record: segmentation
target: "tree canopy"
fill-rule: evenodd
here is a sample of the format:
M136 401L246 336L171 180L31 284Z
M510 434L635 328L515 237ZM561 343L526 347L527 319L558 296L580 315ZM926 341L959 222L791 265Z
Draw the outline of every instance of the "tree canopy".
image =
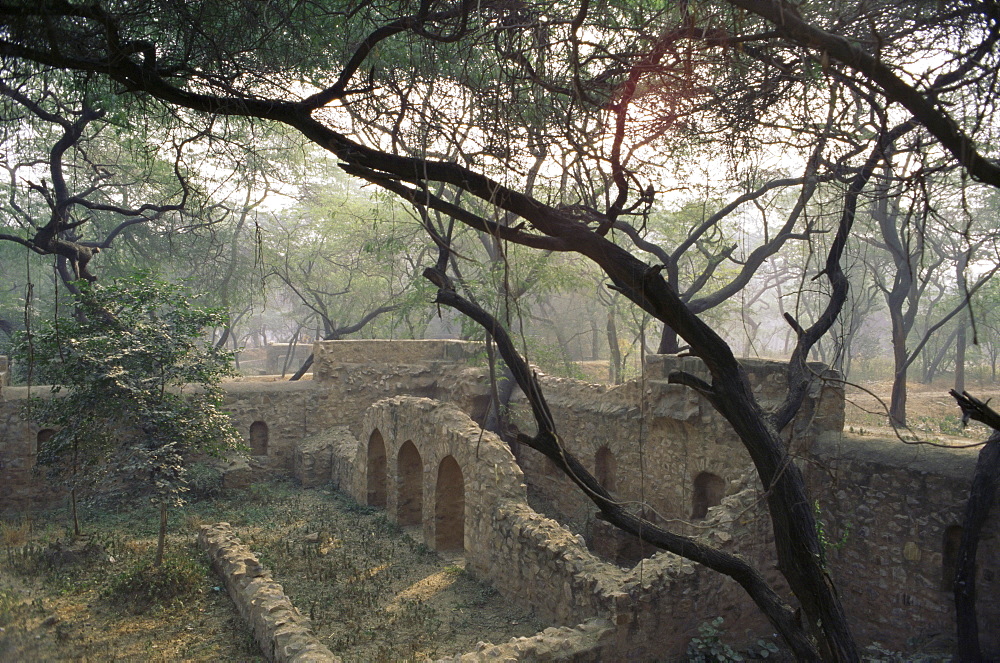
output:
M679 372L670 379L698 391L727 419L746 448L766 490L780 569L805 613L805 628L755 569L621 512L564 449L540 392L507 342L499 346L535 410L539 431L519 438L580 480L609 519L630 531L653 532L656 544L731 575L749 592L799 659L856 660L858 651L822 558L810 501L781 436L814 378L805 360L836 322L849 295L843 260L859 216L873 212L888 175L935 201L928 177L938 171L956 169L963 196L1000 185L995 118L1000 18L992 1L790 3L783 0L729 0L671 3L599 2L253 2L154 0L76 3L64 0L0 1L0 49L5 79L20 87L55 81L66 91L79 91L128 126L166 115L171 131L214 149L218 140L256 154L244 140L224 141L228 129L247 131L266 123L281 124L334 155L343 171L410 202L439 256L425 273L439 289L437 300L471 316L499 341L503 323L468 297L454 268L462 253L453 240L455 223L478 231L501 247L512 245L585 257L602 270L612 289L670 328L709 369L710 381ZM795 340L788 372L788 398L775 412L763 412L730 345L699 313L697 298L682 296L669 251L650 264L630 245L657 239L647 220L656 203L680 188L715 187L714 198L731 200L788 179L789 202L771 224L764 208L743 241L706 257L737 270L788 251L789 240L826 236L799 272L821 295L810 305L782 311ZM718 218L705 216L706 233L738 209L734 207ZM697 223L686 235L693 247L699 236Z

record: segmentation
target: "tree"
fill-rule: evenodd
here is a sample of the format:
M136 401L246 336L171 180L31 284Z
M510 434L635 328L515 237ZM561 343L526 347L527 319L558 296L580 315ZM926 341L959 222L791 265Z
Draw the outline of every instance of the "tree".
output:
M178 287L141 275L105 286L77 281L76 316L56 318L21 334L15 346L15 357L31 367L33 379L52 385L52 397L31 399L27 413L32 421L57 430L39 451L40 462L56 466L66 475L71 491L74 528L79 535L76 501L77 488L110 477L124 480L133 490L146 495L159 507L160 525L155 564L162 562L167 521L167 507L183 504L187 466L193 453L207 453L216 456L244 448L240 436L221 407L220 379L232 373L230 354L203 343L203 328L223 321L220 311L195 307L193 298Z
M805 626L760 575L744 561L647 523L615 506L605 490L568 458L540 393L513 353L504 355L535 408L539 433L524 440L579 480L612 522L656 544L732 576L746 589L799 659L857 660L857 647L823 560L811 502L781 434L796 413L814 377L805 363L809 352L835 323L849 292L841 261L862 195L898 140L912 132L924 132L972 177L1000 187L1000 166L983 154L993 126L984 120L996 101L992 80L1000 34L991 3L933 4L818 3L794 6L781 0L671 3L658 10L624 1L598 6L587 3L365 3L354 6L275 2L271 4L143 2L80 5L45 1L0 3L0 54L8 67L25 73L47 67L92 74L133 94L210 117L233 116L283 123L336 155L345 171L394 193L424 212L434 211L503 241L542 250L575 253L595 262L624 297L676 332L709 369L710 382L680 372L670 378L699 392L726 418L747 450L765 488L780 569L803 610ZM789 365L787 400L773 413L764 413L729 345L685 304L655 265L649 266L612 240L615 222L641 215L655 199L654 170L646 170L643 155L657 140L696 139L721 126L739 146L762 151L779 134L805 158L832 159L840 193L836 213L825 216L832 239L814 277L825 280L826 303L809 322L785 315L798 340ZM499 341L502 327L460 297L445 272L451 249L442 242L442 255L428 275L439 288L438 300L474 316ZM628 120L636 90L670 80L651 129L641 135ZM538 140L571 147L551 156L554 186L534 191L527 186L531 144ZM435 145L472 126L480 148L448 160L438 159ZM843 131L854 139L858 105L828 103L846 91L862 100L871 124L857 149L837 140ZM932 72L904 70L919 55L937 64ZM425 138L422 151L402 149L414 134ZM836 122L815 122L817 106Z
M399 311L404 314L419 301L413 297L414 272L427 248L420 248L419 229L409 223L375 222L378 218L391 219L395 211L393 201L380 201L358 190L338 171L323 183L311 183L301 187L296 205L273 214L263 225L265 262L272 289L284 301L297 303L287 315L302 329L315 329L317 339L336 340L361 331L387 313ZM311 353L290 379L297 380L312 366L313 358Z
M975 420L993 428L993 432L983 445L979 453L966 508L953 585L957 615L958 655L961 661L983 661L978 635L978 623L976 607L976 556L982 529L994 503L1000 481L1000 416L984 402L965 392L950 391L963 413L962 421Z
M149 169L139 182L115 176L101 160L98 136L106 127L106 111L84 95L73 108L57 84L45 80L40 90L34 81L21 81L19 86L0 81L0 99L6 107L3 118L5 154L0 165L6 172L6 198L0 219L0 239L17 243L38 254L57 256L56 267L67 288L74 289L73 282L81 279L93 282L96 278L89 265L92 259L132 226L152 221L167 213L182 209L188 196L186 183L176 170L167 177L176 176L177 189L164 195L172 202L133 205L129 202L144 191L149 192L157 179ZM50 141L45 157L29 152L41 141ZM155 156L148 165L155 165Z
M875 284L882 294L889 314L894 374L889 413L890 422L895 426L906 426L906 390L908 369L922 353L935 332L961 313L971 296L992 278L997 268L987 268L969 281L967 267L978 262L996 246L996 232L981 210L969 210L970 202L964 192L961 201L949 201L948 196L962 188L945 185L924 173L937 170L932 164L918 162L927 156L910 147L901 159L895 154L888 159L879 180L871 207L872 231L858 233L864 243L875 249L866 259Z

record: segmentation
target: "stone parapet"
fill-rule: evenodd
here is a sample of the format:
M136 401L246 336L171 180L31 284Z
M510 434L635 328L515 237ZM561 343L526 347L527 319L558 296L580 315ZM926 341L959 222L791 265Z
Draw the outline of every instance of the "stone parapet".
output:
M269 571L263 568L251 551L239 541L229 524L224 522L201 527L198 537L198 543L211 559L213 567L222 578L229 593L244 620L251 626L256 640L267 660L276 662L313 663L337 663L341 661L311 633L309 620L298 612L284 593L282 586L273 580Z
M323 381L331 379L336 374L338 366L349 365L389 364L394 365L426 364L433 362L444 362L453 363L467 361L483 351L483 344L478 342L443 340L342 340L338 341L319 341L314 346L314 361L313 372L315 381Z

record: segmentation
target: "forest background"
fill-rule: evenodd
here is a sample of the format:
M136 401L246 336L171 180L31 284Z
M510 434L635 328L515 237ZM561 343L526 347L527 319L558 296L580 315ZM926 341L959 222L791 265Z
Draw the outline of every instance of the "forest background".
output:
M644 353L687 351L705 360L711 381L680 373L670 379L700 392L734 426L766 487L780 566L806 615L804 628L752 569L668 532L652 534L653 542L739 579L799 658L855 659L857 652L821 558L810 502L780 437L814 378L804 360L817 356L852 377L886 374L892 382L888 418L906 424L906 379L951 371L961 391L967 366L996 377L997 226L996 112L1000 16L993 2L602 2L257 3L148 1L82 4L47 1L0 3L4 190L0 328L7 335L41 317L69 314L63 296L77 281L111 279L141 266L204 291L228 315L211 342L238 347L357 334L397 338L490 332L512 377L532 401L539 432L518 437L579 481L611 521L628 530L655 529L617 508L603 489L565 452L541 393L516 350L549 371L574 372L572 359L606 359L614 383L640 369ZM761 411L736 355L789 357L788 398L773 412ZM465 316L427 306L430 299Z

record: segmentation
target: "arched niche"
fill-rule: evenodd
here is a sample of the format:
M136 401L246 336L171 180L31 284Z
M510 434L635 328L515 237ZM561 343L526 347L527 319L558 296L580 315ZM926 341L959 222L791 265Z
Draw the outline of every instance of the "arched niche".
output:
M691 519L695 520L705 518L709 508L719 505L725 493L726 481L720 477L710 472L701 472L695 477L693 489L692 510Z
M46 428L39 431L36 436L35 453L38 454L41 450L44 444L52 438L56 432L56 429Z
M419 452L412 441L407 440L400 448L397 460L398 493L397 504L397 521L399 525L406 526L421 524L422 518L422 462Z
M268 453L269 429L265 421L255 421L250 425L249 436L250 455L257 456L266 456Z
M449 455L441 461L438 470L435 492L435 548L440 551L464 550L464 527L465 515L464 482L462 471L455 458Z
M381 434L377 429L372 432L369 440L367 462L367 502L369 506L385 507L387 495L386 487L387 477L386 448Z
M595 477L602 486L609 491L616 491L617 461L614 455L607 446L602 446L597 451L595 455Z

